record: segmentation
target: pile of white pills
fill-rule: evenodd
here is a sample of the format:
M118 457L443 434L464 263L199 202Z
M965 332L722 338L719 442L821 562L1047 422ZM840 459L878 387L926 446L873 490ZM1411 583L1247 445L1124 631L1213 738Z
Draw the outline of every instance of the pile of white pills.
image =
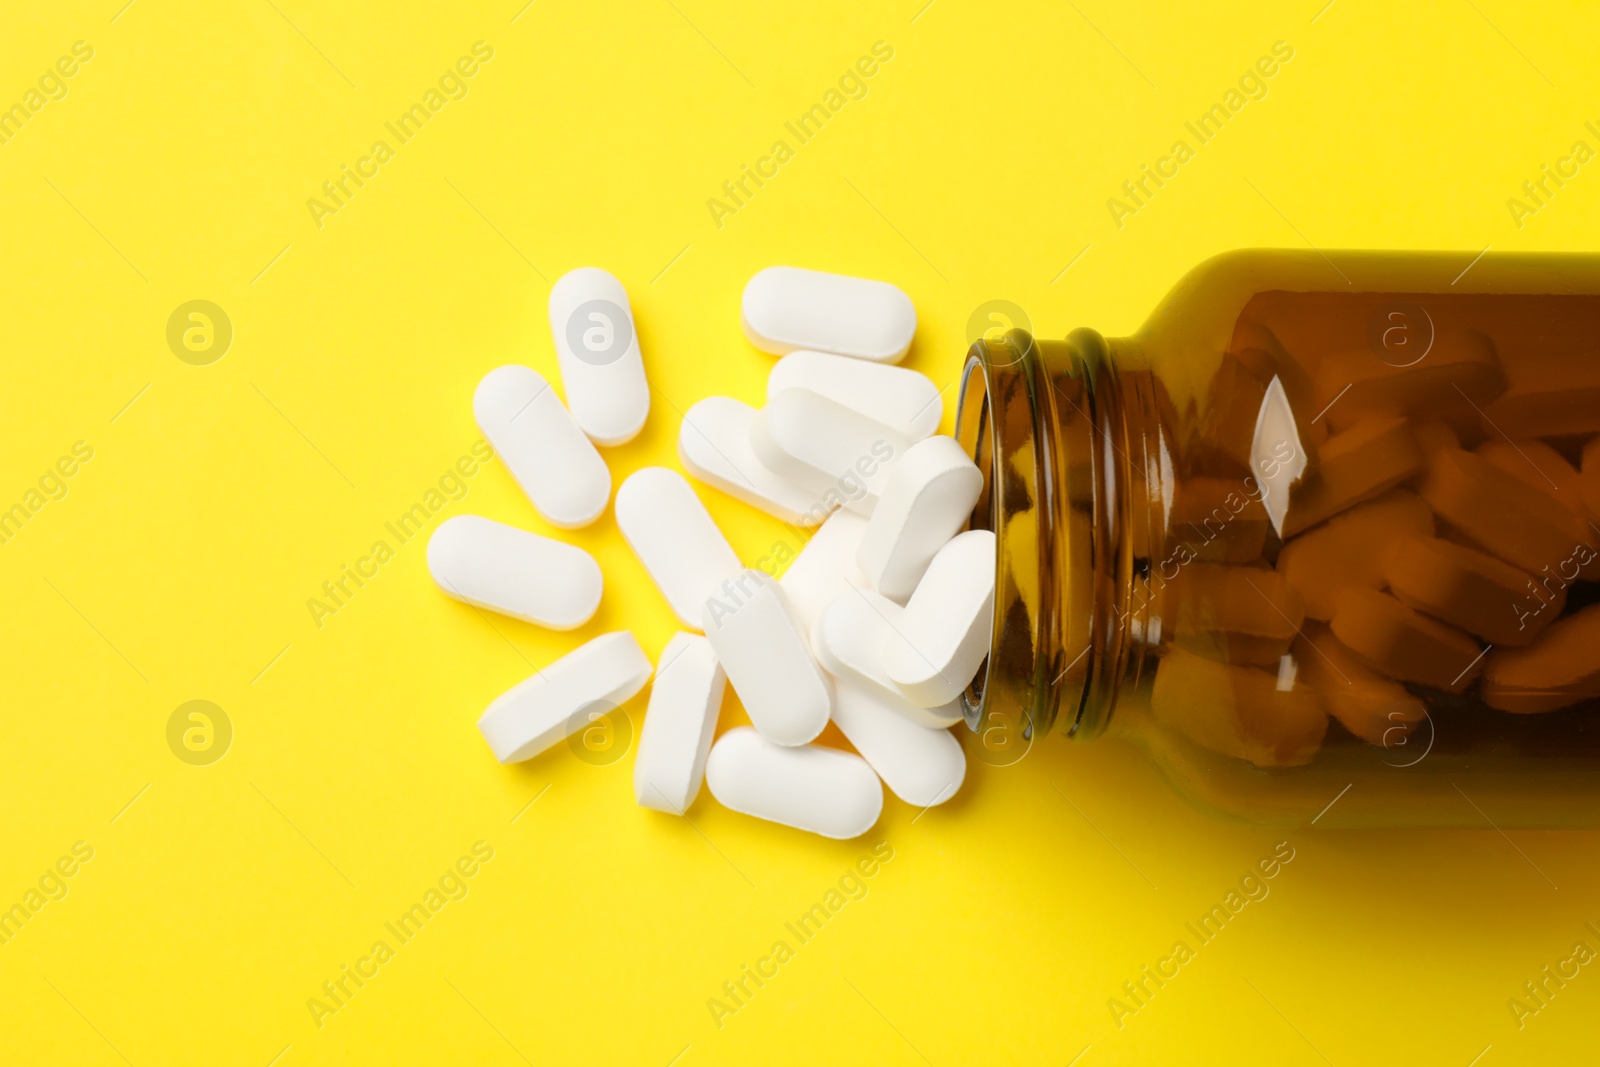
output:
M943 413L941 392L927 376L898 366L915 334L916 312L905 293L888 283L776 266L752 277L742 297L743 330L756 348L777 355L762 410L726 397L707 397L688 411L678 433L681 464L695 478L789 523L818 528L779 580L744 566L684 476L666 467L641 468L616 489L617 525L682 626L654 669L631 632L605 633L538 671L491 703L478 727L499 762L526 761L589 725L594 713L633 698L655 675L635 756L634 787L638 804L680 816L696 800L703 780L717 801L733 810L835 839L869 831L881 813L884 787L921 809L948 801L964 782L966 754L949 729L961 718L960 697L988 653L994 607L995 539L990 531L963 531L983 486L982 474L953 439L936 435ZM488 373L473 397L478 425L537 510L551 525L576 530L599 519L611 497L611 473L596 446L618 446L637 435L649 413L649 390L626 292L613 275L583 267L556 282L548 306L567 404L534 369L510 364ZM429 572L445 594L557 631L582 626L598 608L604 583L597 561L582 548L470 514L443 522L428 545ZM753 725L715 734L726 684L731 683ZM814 743L831 719L857 753Z

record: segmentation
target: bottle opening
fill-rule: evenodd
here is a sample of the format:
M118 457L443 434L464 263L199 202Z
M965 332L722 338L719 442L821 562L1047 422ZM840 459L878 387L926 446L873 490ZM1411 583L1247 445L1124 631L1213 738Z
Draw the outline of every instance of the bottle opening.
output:
M969 522L969 529L1000 533L995 528L993 419L989 406L987 384L978 342L969 350L960 381L955 437L982 473L983 484ZM996 624L991 640L990 653L962 695L963 716L970 730L980 731L982 711L999 630ZM996 597L1000 588L1000 554L996 551ZM1000 616L997 602L996 619Z
M1053 479L1044 472L1050 447L1040 432L1042 412L1037 409L1042 366L1034 339L1028 332L1014 328L1001 337L980 338L969 350L962 373L955 436L981 471L985 484L970 520L971 528L993 531L997 542L994 614L989 656L963 695L964 718L979 738L972 754L985 762L1002 766L1022 758L1054 719L1057 695L1056 586L1054 578Z

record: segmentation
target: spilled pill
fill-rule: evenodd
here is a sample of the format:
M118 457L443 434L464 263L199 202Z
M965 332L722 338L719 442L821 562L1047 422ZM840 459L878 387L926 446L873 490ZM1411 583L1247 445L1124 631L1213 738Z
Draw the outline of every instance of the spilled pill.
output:
M742 322L747 338L760 350L781 355L801 348L888 363L897 363L909 349L916 327L916 312L907 294L889 283L778 265L758 272L747 284L742 297Z
M829 516L811 536L780 577L779 582L805 634L812 634L825 609L841 593L868 585L856 563L857 551L868 521L852 511L840 509Z
M659 467L646 467L629 476L618 489L614 512L621 532L684 626L698 629L706 600L729 578L743 570L736 555L687 481L674 471Z
M595 520L604 510L610 494L610 473L604 461L543 377L531 368L508 364L492 371L481 380L474 395L474 413L479 426L538 512L554 526L577 529Z
M895 796L909 804L924 808L940 804L953 797L965 778L966 758L960 743L948 729L930 729L909 720L891 705L881 691L848 680L836 684L833 721Z
M995 535L989 530L973 530L958 535L939 550L907 604L899 630L885 642L885 668L888 676L912 702L929 709L951 702L968 686L989 651L993 616L996 545Z
M503 764L529 759L589 725L596 716L606 714L637 694L651 676L651 665L631 632L623 631L599 635L493 700L477 724L496 759Z
M728 731L714 744L705 769L706 784L719 803L737 812L836 839L849 839L863 834L876 823L883 805L882 787L871 767L860 756L820 746L785 747L771 743L753 729L741 727Z
M862 514L870 515L886 480L892 462L909 448L911 441L896 430L809 389L790 388L776 394L751 423L750 442L756 458L771 471L817 495L826 504L838 503Z
M935 434L944 415L940 391L930 378L914 370L826 353L800 350L785 355L774 364L767 381L767 400L788 388L802 388L818 393L897 430L913 441Z
M762 736L778 745L802 745L814 739L826 726L832 707L831 687L813 659L809 647L778 583L759 570L749 569L734 576L705 602L701 624L744 708Z
M935 553L965 525L972 512L984 483L981 473L958 443L946 436L934 436L910 446L889 473L858 552L858 566L877 590L890 599L903 602L911 595Z
M576 628L589 620L599 605L603 587L602 573L595 559L584 549L474 515L450 517L435 530L428 542L426 556L430 574L443 591L455 599L558 631Z
M683 418L678 439L678 454L685 468L697 479L784 521L807 527L820 523L834 506L822 502L821 495L796 485L766 467L754 453L751 442L751 428L759 412L739 401L728 397L709 397L693 405Z
M639 738L632 779L638 805L681 816L699 794L727 679L706 637L680 631L668 643L660 657Z
M933 708L923 708L907 699L888 675L885 666L885 649L890 641L898 639L903 620L904 607L870 590L852 589L839 595L822 614L813 632L813 649L820 663L835 678L876 692L884 703L909 720L925 728L942 729L953 725L963 717L959 699Z
M595 443L614 447L632 439L641 429L649 412L649 392L627 293L619 281L605 270L584 266L562 276L551 289L548 306L550 322L564 389L573 419Z

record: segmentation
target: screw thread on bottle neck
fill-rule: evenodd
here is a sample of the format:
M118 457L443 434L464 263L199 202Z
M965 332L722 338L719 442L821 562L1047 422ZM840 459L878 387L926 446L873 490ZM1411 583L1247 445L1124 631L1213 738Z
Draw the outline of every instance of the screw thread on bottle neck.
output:
M994 529L999 543L995 622L989 661L965 696L968 721L990 747L996 737L1023 751L1053 727L1078 740L1099 736L1111 720L1118 693L1139 683L1147 668L1144 650L1159 637L1151 600L1151 554L1163 539L1162 503L1171 478L1148 372L1128 372L1120 365L1135 342L1108 339L1082 328L1062 341L1041 341L1020 330L972 346L963 375L956 435L984 472L986 488L973 517L973 527Z

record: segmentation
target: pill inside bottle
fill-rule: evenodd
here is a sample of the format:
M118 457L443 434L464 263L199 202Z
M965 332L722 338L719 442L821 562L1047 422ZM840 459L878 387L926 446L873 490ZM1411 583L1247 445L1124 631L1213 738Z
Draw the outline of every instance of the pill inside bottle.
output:
M987 662L958 699L985 763L1037 757L1045 731L1140 748L1179 791L1206 809L1264 823L1327 826L1483 826L1600 827L1600 491L1600 383L1600 256L1253 250L1220 255L1187 274L1132 336L1110 338L1085 327L1058 341L1016 329L975 342L963 368L956 437L984 477L968 526L995 534L994 622Z

